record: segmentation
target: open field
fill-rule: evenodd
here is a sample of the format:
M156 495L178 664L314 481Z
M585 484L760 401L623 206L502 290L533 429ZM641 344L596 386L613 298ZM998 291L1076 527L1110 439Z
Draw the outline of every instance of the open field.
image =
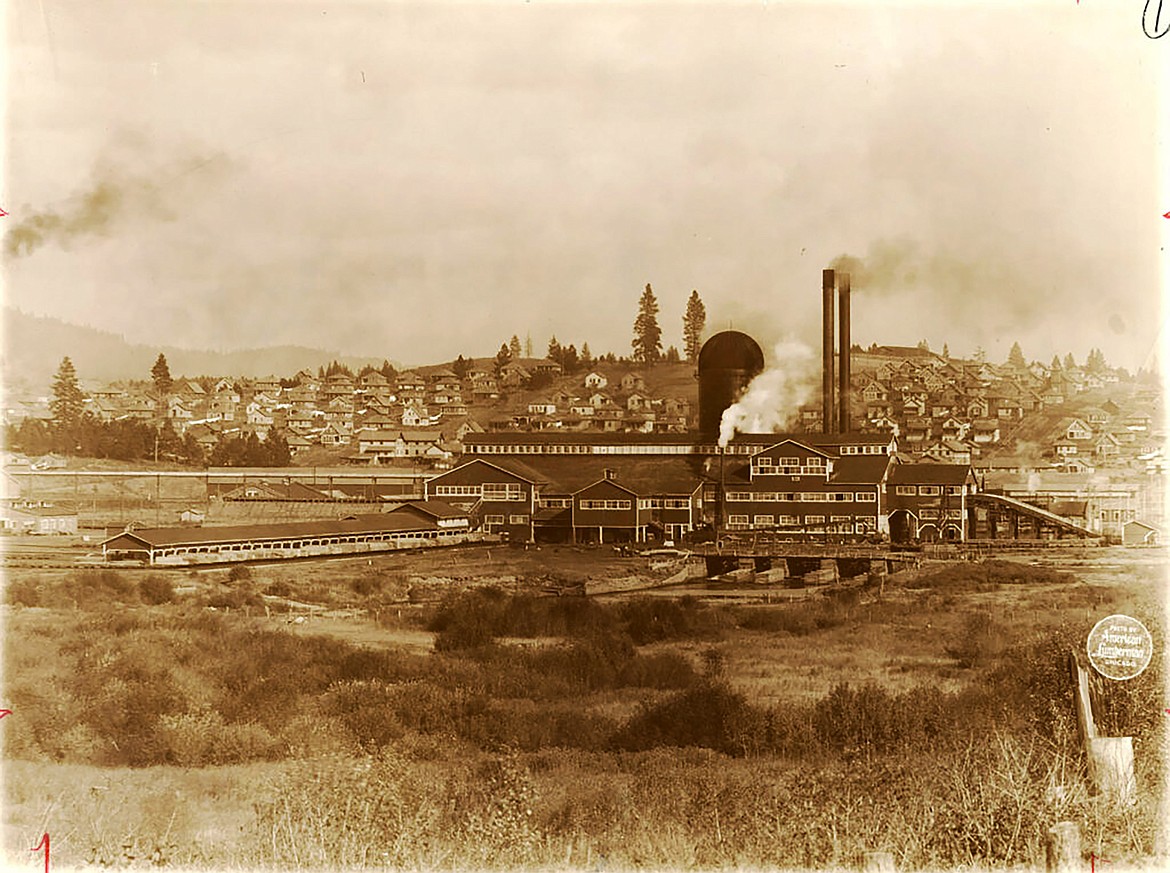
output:
M43 831L51 832L55 863L124 866L546 868L860 867L863 851L891 850L900 869L1043 866L1043 833L1057 819L1081 823L1086 853L1154 870L1165 857L1163 669L1160 657L1135 681L1099 685L1097 703L1103 732L1135 737L1140 800L1120 810L1089 794L1075 733L1065 659L1099 617L1122 611L1146 621L1162 654L1167 559L1164 550L1083 550L987 563L935 563L887 578L884 588L775 589L802 599L781 603L727 603L690 596L540 597L548 582L626 577L647 571L647 561L600 549L475 548L322 562L124 573L108 570L10 570L5 589L5 745L4 844L11 863L21 864Z

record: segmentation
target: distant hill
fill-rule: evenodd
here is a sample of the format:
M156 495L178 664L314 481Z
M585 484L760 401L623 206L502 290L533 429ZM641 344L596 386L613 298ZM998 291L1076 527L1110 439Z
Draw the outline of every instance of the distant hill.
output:
M343 357L336 351L294 346L280 346L225 352L133 344L116 334L70 323L54 318L30 315L10 307L3 307L3 342L0 351L0 378L12 390L46 390L63 357L70 357L81 380L86 383L150 378L150 369L161 351L165 356L173 376L221 375L226 376L290 376L302 368L317 368L335 359L355 370L367 364L378 366L383 361L367 358Z

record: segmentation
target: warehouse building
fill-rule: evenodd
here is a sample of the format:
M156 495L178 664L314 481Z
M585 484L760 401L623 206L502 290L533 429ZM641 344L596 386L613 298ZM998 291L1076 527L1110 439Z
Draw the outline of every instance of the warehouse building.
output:
M465 512L435 501L408 503L386 513L347 516L336 520L217 527L129 529L101 543L105 560L136 560L155 566L266 560L378 552L425 546L451 545L469 539L470 520Z

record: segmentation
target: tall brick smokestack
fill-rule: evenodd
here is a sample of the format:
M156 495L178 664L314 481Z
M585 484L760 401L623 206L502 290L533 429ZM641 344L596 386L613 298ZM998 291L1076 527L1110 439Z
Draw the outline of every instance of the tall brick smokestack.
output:
M823 356L822 427L824 433L831 434L836 432L836 409L834 401L834 307L835 273L834 269L824 269L822 275L823 309L823 326L822 349Z
M838 397L839 409L837 427L839 433L849 433L852 428L850 401L851 355L850 296L850 273L839 273L838 281L839 333L838 337L839 349L838 359L839 377Z

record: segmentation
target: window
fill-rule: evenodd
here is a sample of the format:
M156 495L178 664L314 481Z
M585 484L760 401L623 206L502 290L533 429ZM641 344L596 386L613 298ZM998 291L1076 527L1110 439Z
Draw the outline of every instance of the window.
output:
M811 515L805 517L804 521L806 526L819 525L823 525L825 520L824 515Z
M924 496L938 496L940 493L940 487L932 485L922 485L918 487L918 494Z
M480 496L481 491L479 485L439 485L435 487L435 496Z
M876 502L876 494L872 492L855 492L854 496L854 500L858 502Z
M772 526L774 523L774 516L770 515L754 515L754 525L758 527L763 526Z
M663 501L664 509L688 509L690 506L690 501L686 499L668 498Z
M498 515L487 515L483 518L486 525L499 524L504 524L504 516L500 514Z
M796 467L800 466L800 459L795 457L786 457L780 459L779 464L782 467Z
M557 509L569 508L571 505L571 498L541 498L539 501L540 508Z
M946 486L946 494L951 495L961 495L963 492L963 486Z
M853 497L851 492L837 492L828 494L826 496L830 501L841 502L852 502Z
M778 517L780 525L795 526L800 524L800 520L799 516L789 515L782 515Z
M482 487L482 496L484 501L522 501L524 497L521 485L517 483L484 483Z
M509 524L516 525L527 525L529 518L527 515L509 515Z
M768 456L761 456L756 459L756 465L761 468L773 466L773 459Z
M811 457L806 459L805 465L808 467L824 467L824 459L817 457Z
M913 486L896 486L896 494L899 496L915 496L917 492L916 488Z
M749 516L745 515L728 515L728 528L747 527L749 523Z
M754 495L750 492L736 492L728 492L725 499L729 502L746 502L754 500Z
M629 510L632 506L632 500L581 500L579 504L580 509L585 510Z
M920 511L920 515L923 520L931 519L931 520L939 518L939 511L936 509L924 508Z

